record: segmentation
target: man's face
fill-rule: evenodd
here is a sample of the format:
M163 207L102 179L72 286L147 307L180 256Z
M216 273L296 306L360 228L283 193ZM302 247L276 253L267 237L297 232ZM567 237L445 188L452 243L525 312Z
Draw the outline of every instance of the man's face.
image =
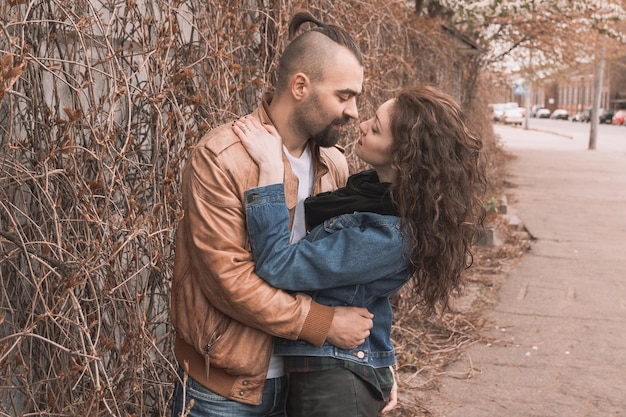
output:
M363 68L352 54L345 48L338 48L339 52L336 56L333 63L326 69L324 79L312 85L312 90L309 95L294 112L294 122L300 130L322 147L332 147L340 140L345 125L358 117L356 97L362 92L363 76Z

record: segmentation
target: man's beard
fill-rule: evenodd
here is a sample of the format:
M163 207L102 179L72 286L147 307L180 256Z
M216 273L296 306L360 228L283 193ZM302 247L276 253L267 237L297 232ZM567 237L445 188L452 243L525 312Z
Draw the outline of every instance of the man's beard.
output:
M344 125L349 122L349 118L345 118L340 119L336 119L329 125L321 131L316 134L314 134L311 138L318 146L326 148L334 146L338 143L341 138L341 130L335 128L336 125Z
M321 107L317 95L313 94L303 106L294 113L294 123L297 128L303 131L308 131L310 137L318 146L326 148L334 146L338 143L341 138L341 129L334 128L339 125L342 126L348 123L351 119L347 116L333 120L331 123L316 133L310 133L315 127L309 122L311 115L317 113Z

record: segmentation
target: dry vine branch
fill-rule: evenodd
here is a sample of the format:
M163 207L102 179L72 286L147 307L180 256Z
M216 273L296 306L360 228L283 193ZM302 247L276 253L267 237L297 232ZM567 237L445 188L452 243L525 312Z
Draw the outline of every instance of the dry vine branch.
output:
M352 31L366 55L366 84L361 113L365 116L404 83L431 82L456 95L474 112L470 97L476 92L461 90L453 68L465 59L457 54L454 41L441 31L440 23L416 17L404 2L354 1L25 0L0 3L0 415L166 415L176 368L171 351L172 330L169 323L169 282L173 263L173 236L181 211L179 189L180 170L190 149L207 130L251 111L273 82L279 54L285 42L285 25L295 9L307 8L324 20L332 20ZM430 338L436 348L428 353L433 358L448 355L472 338L461 331L446 336L436 332ZM423 330L398 329L399 355L433 349L416 341L424 339ZM360 168L347 148L353 171Z

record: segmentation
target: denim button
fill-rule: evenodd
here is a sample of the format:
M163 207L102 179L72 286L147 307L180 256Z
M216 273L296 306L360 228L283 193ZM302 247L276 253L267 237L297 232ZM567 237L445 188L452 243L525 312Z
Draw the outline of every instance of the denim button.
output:
M358 351L356 354L356 355L359 359L363 359L365 357L365 353L362 351Z
M240 392L239 390L239 395L242 396L244 396L244 392L242 389Z
M242 380L242 385L246 386L250 383L249 382L248 380L244 380L243 382Z

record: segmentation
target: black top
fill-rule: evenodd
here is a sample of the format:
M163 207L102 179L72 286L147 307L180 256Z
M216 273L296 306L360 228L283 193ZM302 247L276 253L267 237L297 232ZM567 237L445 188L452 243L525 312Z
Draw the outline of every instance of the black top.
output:
M371 212L384 215L393 215L398 216L398 210L391 200L389 189L390 183L381 183L375 170L371 169L350 176L346 186L330 192L321 193L306 199L304 203L306 223L309 230L331 218L343 214L350 214L356 212Z

